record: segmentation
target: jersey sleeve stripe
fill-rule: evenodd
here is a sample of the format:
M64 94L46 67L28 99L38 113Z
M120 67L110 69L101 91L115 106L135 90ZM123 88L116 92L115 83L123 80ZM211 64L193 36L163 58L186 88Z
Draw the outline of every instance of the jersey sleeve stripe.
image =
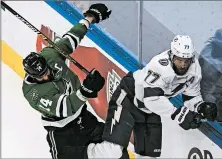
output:
M66 34L65 33L64 38L68 38L69 41L71 45L72 49L72 51L74 51L77 45L76 43L78 42L70 36L71 35Z
M67 35L70 35L68 36L72 37L73 40L76 40L77 43L76 44L75 42L76 46L80 43L80 38L79 37L75 35L70 32L68 32Z
M71 42L75 45L72 45L76 47L74 47L73 48L73 52L78 45L80 42L80 38L69 32L65 34L64 37L68 37L70 41L71 44Z
M68 108L67 107L67 105L68 104L64 103L64 98L65 100L67 96L66 95L64 96L63 97L60 103L62 103L60 105L59 114L60 116L58 117L66 117L64 116L63 115L64 107Z
M158 96L164 96L164 92L161 88L155 87L153 88L147 87L145 88L144 89L144 98Z
M76 95L81 101L87 101L87 98L82 95L80 91L81 90L77 90Z
M183 102L188 101L195 97L196 96L189 96L182 94L182 98Z
M63 98L63 112L62 113L63 117L67 117L68 116L67 111L67 96Z
M59 98L57 102L56 111L56 116L59 117L60 117L60 110L62 99L64 98L65 94L62 94Z

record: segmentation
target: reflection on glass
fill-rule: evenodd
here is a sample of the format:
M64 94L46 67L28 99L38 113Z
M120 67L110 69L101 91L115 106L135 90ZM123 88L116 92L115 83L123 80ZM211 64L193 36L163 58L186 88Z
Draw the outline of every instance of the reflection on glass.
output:
M222 120L222 29L218 30L217 29L213 37L209 38L205 46L202 50L200 54L199 60L202 70L202 74L203 78L201 82L201 89L203 97L205 101L213 102L217 104L219 113L219 117L218 115L219 120Z

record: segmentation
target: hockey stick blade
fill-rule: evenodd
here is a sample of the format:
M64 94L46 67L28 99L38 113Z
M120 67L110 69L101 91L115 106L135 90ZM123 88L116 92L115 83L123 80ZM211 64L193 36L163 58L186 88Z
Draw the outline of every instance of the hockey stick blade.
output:
M67 54L62 50L52 41L45 35L39 30L28 21L24 18L18 13L4 2L2 1L1 0L1 5L15 16L21 21L25 24L32 30L40 36L45 40L51 45L61 54L68 59L81 70L87 75L89 74L89 71L86 69L79 63L74 59Z

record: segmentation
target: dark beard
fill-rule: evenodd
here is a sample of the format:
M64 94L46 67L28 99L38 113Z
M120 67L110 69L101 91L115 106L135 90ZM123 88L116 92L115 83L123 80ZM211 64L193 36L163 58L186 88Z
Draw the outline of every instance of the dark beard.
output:
M174 72L178 75L182 75L181 76L185 74L186 74L187 70L188 72L189 67L185 69L182 70L182 69L175 68L177 67L173 64L173 68Z

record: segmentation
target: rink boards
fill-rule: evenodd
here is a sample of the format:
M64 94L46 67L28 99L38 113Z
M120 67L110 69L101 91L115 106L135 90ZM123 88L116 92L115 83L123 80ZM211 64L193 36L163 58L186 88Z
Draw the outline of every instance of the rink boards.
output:
M106 115L107 107L107 102L121 79L128 71L135 71L138 67L138 63L135 56L115 39L106 33L103 32L103 29L93 24L90 30L72 56L88 70L96 67L106 79L106 84L99 94L99 98L89 101L91 105L99 116L104 119ZM203 128L202 133L198 130L184 131L175 123L169 119L163 119L163 141L162 158L192 158L192 156L206 156L212 158L217 158L222 157L220 133L214 133ZM6 2L8 4L44 33L48 35L53 40L60 39L58 38L71 28L73 24L77 23L82 17L78 9L65 2L55 2L51 1L49 2ZM21 78L25 75L21 65L21 59L27 55L31 51L39 51L48 44L39 37L31 30L7 11L2 11L2 52L3 56L2 61L12 68ZM72 64L70 64L71 69L79 75L81 82L86 76L77 68ZM178 105L182 104L175 99L176 100L171 101ZM211 126L208 123L207 128ZM23 98L22 93L20 98Z

